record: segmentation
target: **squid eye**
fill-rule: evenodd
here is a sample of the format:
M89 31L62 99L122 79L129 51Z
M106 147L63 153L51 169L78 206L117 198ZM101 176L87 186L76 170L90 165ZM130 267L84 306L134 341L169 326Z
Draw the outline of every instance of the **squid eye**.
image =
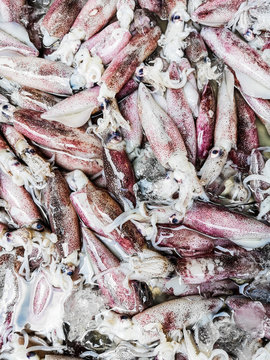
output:
M27 148L25 151L25 153L30 154L36 154L36 153L35 149L31 149Z
M8 108L8 104L4 104L6 105L3 105L2 109L5 110L9 109Z
M169 219L172 224L176 224L180 223L180 221L176 216L176 214L172 214L174 215L171 215Z
M115 131L108 135L107 143L111 142L112 143L117 143L122 141L123 140L122 135L119 131Z
M36 356L36 353L34 352L28 352L26 355L28 359L30 359L35 356Z
M121 320L125 320L130 318L126 315L121 315L120 318Z
M72 264L67 264L65 267L65 271L68 276L72 276L73 275L75 270L75 266Z
M144 77L144 72L142 67L140 68L136 71L135 75L138 81L142 81Z
M217 148L213 148L211 151L211 158L215 158L219 157L223 155L223 153L222 149L215 147Z
M248 29L244 35L244 38L249 41L253 39L254 37L253 33L251 29Z
M43 231L44 229L44 227L42 223L39 222L35 224L34 223L33 228L38 231Z
M176 14L173 14L171 18L172 23L173 22L177 22L181 21L181 19L180 15Z

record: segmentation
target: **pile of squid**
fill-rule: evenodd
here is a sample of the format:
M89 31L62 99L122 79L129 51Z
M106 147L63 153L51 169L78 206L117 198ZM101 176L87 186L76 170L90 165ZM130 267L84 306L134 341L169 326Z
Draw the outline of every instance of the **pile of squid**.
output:
M77 360L81 359L142 360L270 360L270 50L270 0L53 0L0 0L0 360Z

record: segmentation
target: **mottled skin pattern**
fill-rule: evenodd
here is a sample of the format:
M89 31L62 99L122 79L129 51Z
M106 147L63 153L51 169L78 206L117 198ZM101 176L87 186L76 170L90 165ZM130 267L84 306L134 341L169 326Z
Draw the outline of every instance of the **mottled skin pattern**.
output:
M267 339L270 339L270 326L269 322L270 310L270 304L264 304L258 301L253 301L247 298L238 296L233 296L226 299L226 303L230 308L233 312L233 317L235 322L237 326L250 333L254 336L262 336L262 332Z
M115 15L116 11L117 0L110 0L109 2L105 0L89 0L84 6L80 12L72 26L71 31L75 29L83 30L85 34L84 40L87 40L96 33Z
M61 100L53 95L45 93L35 89L26 87L22 87L17 90L11 94L10 98L12 103L20 107L20 108L24 108L30 110L40 111L41 112L49 110L52 107Z
M8 142L8 143L12 148L14 150L18 141L23 140L25 139L23 135L17 131L16 130L13 126L5 124L1 124L1 126L0 127L3 133L3 134Z
M112 223L122 212L120 205L104 190L96 187L89 181L82 189L72 193L70 197L73 205L85 225L99 234L103 236L108 236L117 242L127 254L134 254L141 250L141 249L144 244L144 239L135 226L131 221L128 221L124 224L123 224L121 229L116 229L109 233L105 232L104 227Z
M216 116L214 135L214 147L210 150L207 158L200 172L201 174L201 183L207 186L212 184L218 177L222 171L227 159L229 151L233 148L236 148L237 140L237 118L234 94L234 76L228 68L224 68L223 77L218 93Z
M182 88L178 89L174 89L168 88L166 94L167 112L176 125L184 141L188 156L189 161L194 165L196 160L196 132L195 125L192 113L189 106ZM180 75L176 63L172 63L169 68L169 74L171 79L180 81Z
M128 43L132 36L129 31L124 32L121 37L121 41L115 37L115 30L120 28L119 22L114 22L82 44L81 48L87 48L92 56L96 55L100 57L104 65L108 65ZM119 34L121 33L119 30Z
M26 226L31 227L34 229L38 229L37 226L41 221L41 215L30 194L27 192L23 186L19 186L15 184L10 176L0 171L0 197L5 200L8 204L8 209L9 213L14 221L20 226Z
M257 52L246 43L230 31L224 28L209 28L203 27L201 31L201 35L206 43L215 54L234 70L242 73L264 86L268 93L270 89L270 68ZM247 87L243 88L243 82L238 79L242 87L243 91L249 95L247 91ZM268 99L268 94L266 94L266 95Z
M159 226L157 236L155 241L157 242L159 247L168 247L174 249L179 255L184 256L197 256L210 253L213 251L215 244L214 239L210 238L206 236L191 230L184 228L176 229L172 226Z
M157 14L158 15L162 18L164 18L166 14L164 7L165 7L165 1L163 0L138 0L138 2L139 4L142 9L146 9Z
M195 202L192 208L187 212L183 223L187 226L208 235L215 237L220 237L234 240L235 239L269 239L269 233L270 227L261 222L238 213L231 212L225 208L201 202Z
M130 79L116 95L116 97L119 101L120 100L131 94L138 89L138 81L137 83L134 79Z
M238 293L239 287L231 280L227 279L225 280L210 282L204 282L200 284L185 284L185 286L181 293L174 290L174 288L166 284L162 291L171 295L180 296L184 296L199 295L208 298L224 295L230 295ZM172 281L166 279L165 282Z
M192 15L192 20L201 24L209 26L221 26L229 22L236 12L240 6L245 0L230 0L226 1L222 0L209 0L198 7Z
M0 58L0 76L3 76L10 80L15 81L21 85L50 93L62 95L71 95L72 91L70 85L70 79L74 70L70 67L62 63L48 60L41 58L16 56L18 57L6 57L4 56Z
M98 276L97 281L103 295L107 300L109 306L117 312L131 314L129 315L135 314L141 311L145 308L146 302L139 295L139 288L135 281L126 282L126 276L119 267L120 262L96 237L88 228L82 228L83 240L85 244L87 253L90 256L92 265L94 267L96 275L106 271L106 273L102 276Z
M192 296L187 298L183 298L167 301L153 307L147 309L141 313L134 316L132 318L133 323L137 324L142 328L145 344L159 339L157 331L151 328L151 331L146 329L148 324L158 323L162 325L162 328L165 333L172 330L181 329L185 326L187 327L192 325L197 322L200 318L217 312L222 307L223 301L219 299L203 299L199 296Z
M238 127L237 132L237 149L242 151L248 154L254 149L259 147L259 142L257 129L256 124L256 119L255 115L253 111L246 102L238 91L236 91L235 96L237 112L238 119L237 126Z
M64 169L69 171L73 171L77 169L82 171L86 174L90 176L92 176L102 171L103 167L103 163L102 159L96 158L98 159L82 159L67 153L60 153L56 152L53 150L47 150L39 148L40 152L46 156L46 157L50 158L54 157L54 162L59 166Z
M124 137L126 144L126 149L128 153L130 153L137 148L139 148L141 144L143 136L143 132L138 111L138 93L136 90L122 101L119 103L119 107L120 111L123 116L129 123L131 130L122 129L122 133Z
M19 291L17 278L16 273L17 272L14 268L15 262L15 256L8 255L8 259L6 256L4 259L2 255L0 259L1 263L4 260L5 263L0 265L3 267L6 266L6 273L4 281L3 288L11 288L13 289L12 293L10 290L9 294L3 294L3 297L9 301L5 303L6 311L4 314L2 311L0 322L0 349L2 348L4 341L4 337L7 333L7 329L9 334L11 329L12 330L14 318L14 309L19 297Z
M169 115L162 109L159 106L154 100L148 89L142 84L140 84L139 91L138 109L142 125L143 128L148 140L155 155L159 161L164 167L168 167L168 161L172 156L174 154L180 151L187 154L183 139L176 125Z
M112 61L107 68L103 74L101 78L102 83L106 84L107 88L115 94L119 92L121 89L133 75L138 65L142 62L154 51L157 46L157 42L161 34L161 29L157 26L148 31L146 34L136 34L127 45Z
M191 284L200 284L205 282L218 281L226 279L235 278L243 279L247 280L255 277L262 268L257 264L256 259L252 254L247 252L243 255L238 255L232 256L229 254L216 255L194 258L181 258L177 264L177 272L182 278L184 283Z
M185 0L168 0L166 1L165 1L163 6L165 6L167 14L170 16L173 15L172 13L174 9L178 6L184 6L185 9L187 1Z
M254 150L251 154L250 158L250 162L249 173L251 174L255 174L262 175L262 172L265 166L265 162L264 158L262 154L259 150ZM258 180L251 180L249 184L252 191L253 195L258 203L261 203L265 198L268 194L267 193L263 193L262 190L265 190L269 188L269 184L265 182Z
M132 165L129 159L125 150L124 141L118 147L114 149L106 148L103 149L103 155L104 171L108 186L108 190L114 195L117 201L121 204L124 209L125 199L127 199L136 207L136 200L134 192L133 187L136 181Z
M3 52L8 51L15 52L16 55L31 56L38 56L39 54L38 50L23 43L12 36L8 34L1 30L0 31L0 55L3 50Z
M77 16L81 10L85 2L85 1L81 0L77 1L78 0L69 0L65 1L61 0L55 0L52 4L43 19L41 24L41 28L45 28L49 35L58 39L62 39L67 32L69 31Z
M52 149L64 151L73 155L82 157L88 159L102 158L102 152L101 144L98 138L93 135L87 134L83 128L71 128L58 122L41 119L41 113L35 111L23 109L24 110L19 110L14 113L14 125L17 130L25 136L41 145Z
M12 21L19 23L20 21L20 17L22 9L22 7L25 3L25 0L1 0L0 3L0 21L5 22L14 22Z
M236 148L237 140L237 119L236 108L233 90L234 90L234 83L230 81L233 76L231 72L227 70L224 74L222 82L219 88L218 94L216 114L216 120L214 134L214 146L224 146L227 151L228 151L227 147L223 144L228 144L229 150L232 148Z
M50 224L53 232L56 234L58 239L56 245L58 251L61 257L65 257L77 250L80 250L80 234L78 217L70 201L70 191L67 183L65 179L62 175L59 170L55 170L54 174L55 176L49 178L45 189L43 190L44 202L46 209L49 215Z
M200 160L206 159L207 155L213 144L214 129L215 125L216 103L214 93L212 88L209 82L204 88L202 93L199 111L199 115L196 122L197 144L197 155Z
M208 56L208 52L206 48L205 44L200 34L195 30L190 33L186 40L187 42L187 46L185 49L185 53L187 57L192 63L196 63L202 60L206 57Z
M243 96L246 101L256 114L265 126L268 133L269 135L270 133L270 101L268 100L252 97L249 96L241 92Z
M237 165L238 168L246 172L248 172L249 164L249 154L245 153L245 152L240 150L232 149L229 154L229 159L233 161L233 163Z

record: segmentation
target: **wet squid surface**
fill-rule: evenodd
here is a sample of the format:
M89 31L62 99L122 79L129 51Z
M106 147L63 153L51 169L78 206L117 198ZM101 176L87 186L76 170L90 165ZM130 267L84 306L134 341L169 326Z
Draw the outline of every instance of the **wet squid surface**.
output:
M146 0L0 0L0 360L76 360L80 359L143 360L270 360L270 30L270 1L236 0L170 0L166 1Z

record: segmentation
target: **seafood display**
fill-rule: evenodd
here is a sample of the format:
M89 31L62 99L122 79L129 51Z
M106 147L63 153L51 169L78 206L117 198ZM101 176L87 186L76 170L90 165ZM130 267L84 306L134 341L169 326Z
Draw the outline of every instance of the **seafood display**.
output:
M0 0L0 360L77 360L81 359L144 360L270 360L270 0L53 0Z

